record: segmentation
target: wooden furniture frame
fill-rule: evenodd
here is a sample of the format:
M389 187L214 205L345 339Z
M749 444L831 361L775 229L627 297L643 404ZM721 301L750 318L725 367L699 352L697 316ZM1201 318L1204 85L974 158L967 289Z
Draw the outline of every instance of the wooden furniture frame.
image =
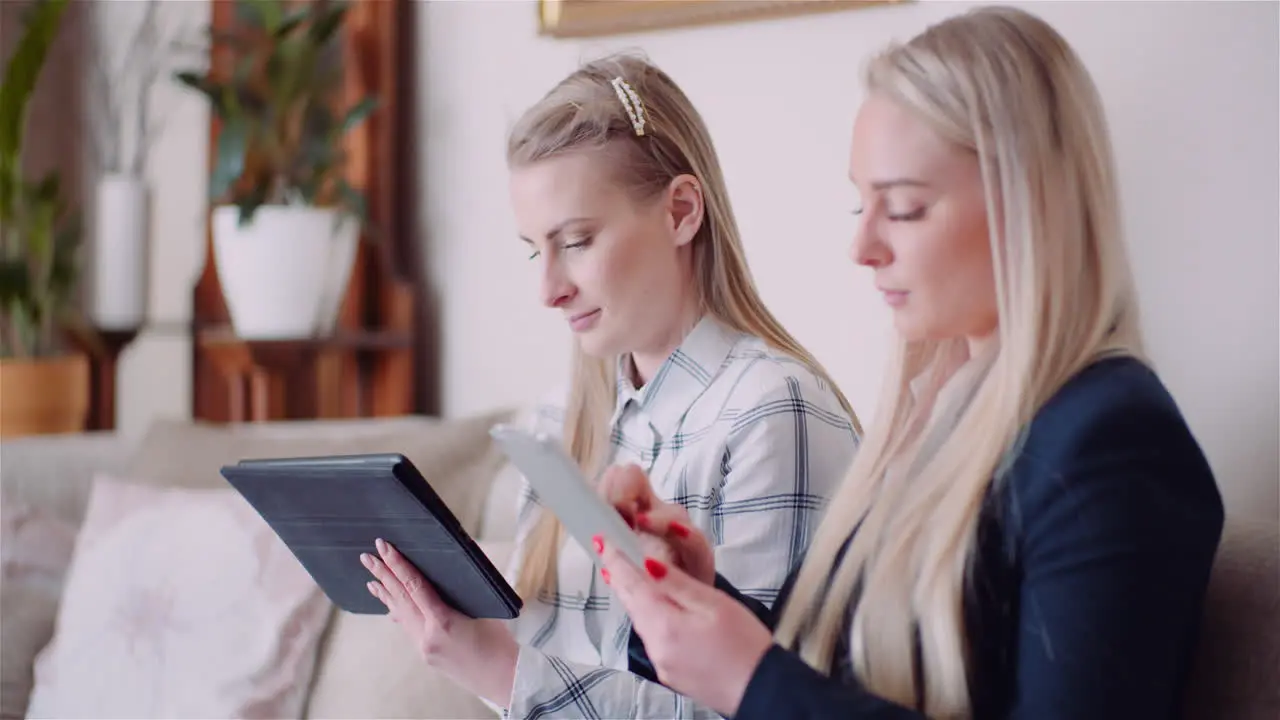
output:
M352 99L373 92L381 106L348 136L348 182L365 192L372 226L377 229L377 245L362 242L333 337L291 341L247 341L234 336L218 279L210 228L206 234L205 268L194 289L193 336L193 416L200 420L237 422L290 419L383 416L427 412L419 353L423 328L420 254L411 234L410 201L413 150L409 145L412 76L411 0L355 0L343 28L348 91ZM234 0L214 0L212 26L227 27L234 20ZM210 59L214 72L227 72L231 62L225 50L218 49ZM219 124L215 116L211 122L210 167L214 160Z
M901 0L538 0L539 34L560 38L594 37L791 16L819 12L865 8L905 1Z
M113 431L116 427L118 393L117 387L119 359L123 352L137 337L142 327L123 329L108 329L85 328L66 333L71 345L88 356L90 373L90 403L85 423L85 431Z

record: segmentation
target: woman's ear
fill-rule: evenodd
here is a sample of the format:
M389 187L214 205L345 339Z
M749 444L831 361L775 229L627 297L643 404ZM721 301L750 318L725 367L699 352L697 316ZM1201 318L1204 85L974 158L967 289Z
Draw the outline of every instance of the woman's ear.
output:
M680 247L689 244L697 234L704 220L704 205L701 184L694 176L686 174L675 177L669 185L667 207L673 230L672 238L676 247Z

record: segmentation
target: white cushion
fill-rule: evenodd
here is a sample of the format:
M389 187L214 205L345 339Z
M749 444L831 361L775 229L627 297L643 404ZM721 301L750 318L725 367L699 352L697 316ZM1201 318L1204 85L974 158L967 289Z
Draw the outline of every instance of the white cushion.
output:
M291 552L244 499L231 489L184 489L132 484L101 474L94 481L85 518L70 566L52 641L37 658L28 717L163 718L282 718L300 716L315 664L318 645L332 606Z

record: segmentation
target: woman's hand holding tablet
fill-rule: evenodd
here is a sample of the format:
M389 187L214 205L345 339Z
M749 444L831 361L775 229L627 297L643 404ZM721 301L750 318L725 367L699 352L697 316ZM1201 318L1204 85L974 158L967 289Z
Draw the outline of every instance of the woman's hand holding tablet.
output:
M392 620L405 630L426 662L472 692L498 705L507 705L513 683L520 648L505 623L499 620L470 618L447 605L418 569L386 541L379 539L374 543L378 556L364 552L360 559L376 580L368 582L369 593L386 605Z

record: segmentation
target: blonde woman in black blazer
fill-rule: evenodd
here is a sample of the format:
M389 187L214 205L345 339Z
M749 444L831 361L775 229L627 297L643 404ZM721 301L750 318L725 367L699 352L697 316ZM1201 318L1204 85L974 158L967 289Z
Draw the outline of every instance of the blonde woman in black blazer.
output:
M900 343L874 423L804 558L777 598L750 598L716 576L704 536L687 528L682 508L656 501L634 468L611 471L603 490L657 546L640 569L606 546L602 557L614 590L633 620L632 671L665 683L714 713L737 718L1009 718L1045 720L1176 717L1194 649L1209 571L1219 541L1224 513L1215 478L1178 408L1143 356L1134 288L1125 253L1110 140L1097 90L1076 54L1052 28L1024 10L998 6L960 14L877 56L866 73L867 96L855 122L849 170L863 202L852 258L869 269L893 312Z

